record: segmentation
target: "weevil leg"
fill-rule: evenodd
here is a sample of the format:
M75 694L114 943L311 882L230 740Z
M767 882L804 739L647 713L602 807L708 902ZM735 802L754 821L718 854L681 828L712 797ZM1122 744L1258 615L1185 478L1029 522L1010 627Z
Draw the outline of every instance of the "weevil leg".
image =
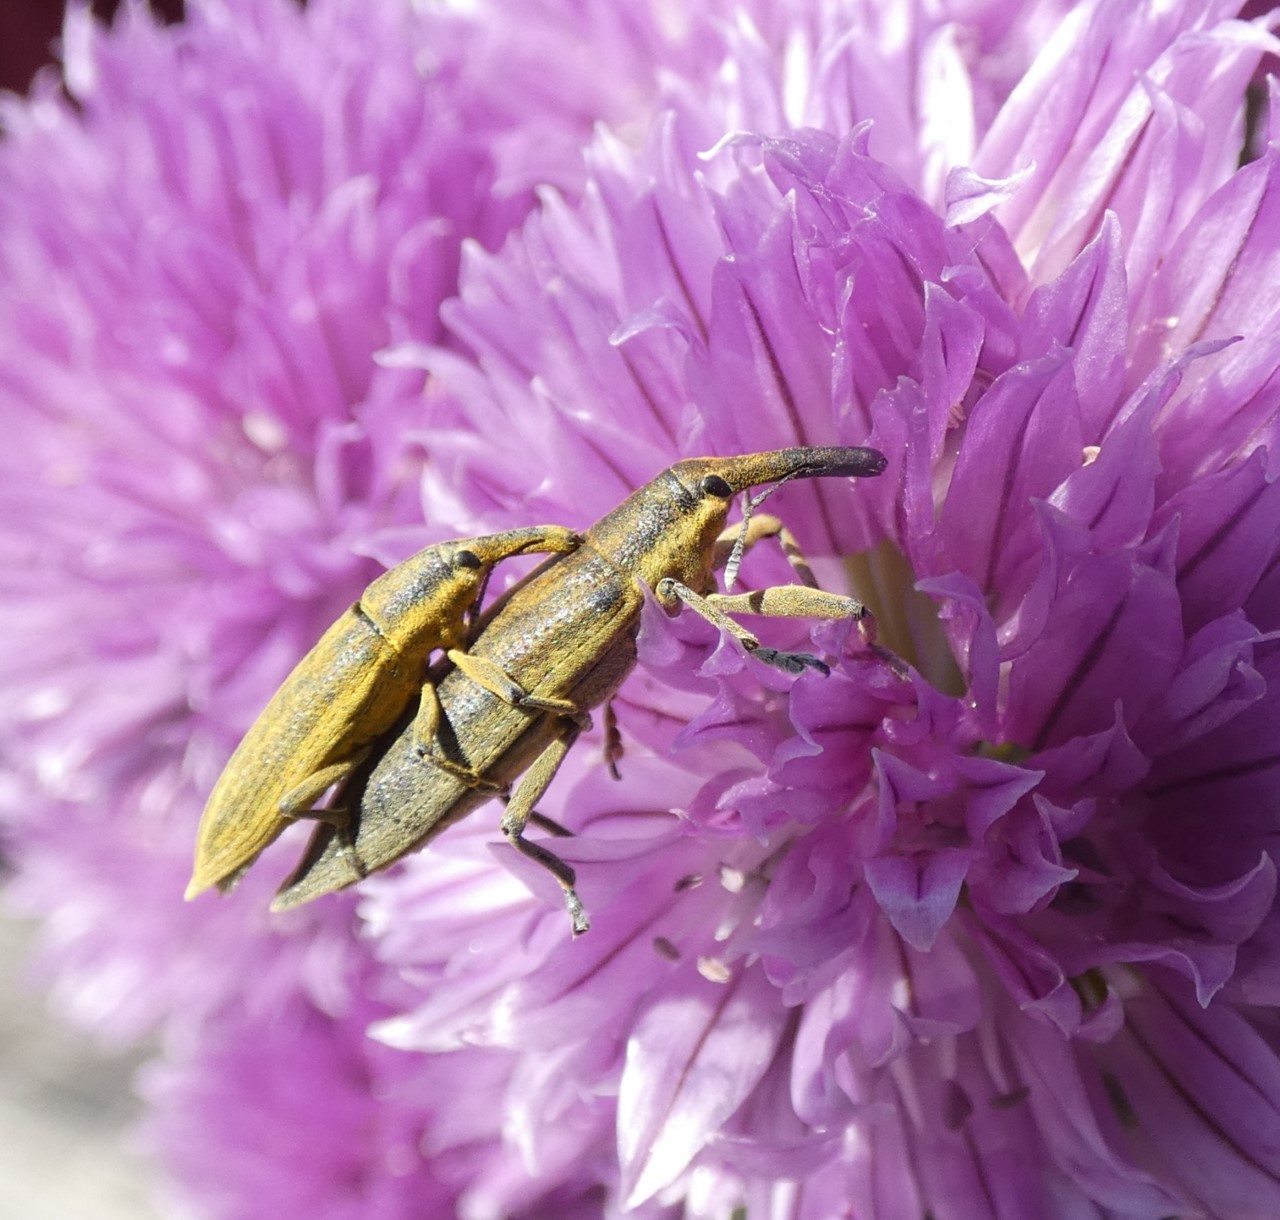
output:
M751 516L744 536L740 525L726 529L716 540L713 553L713 567L719 569L724 568L742 538L740 553L748 551L758 542L766 538L777 538L784 555L803 584L816 589L818 582L794 535L777 516L762 513Z
M444 755L435 747L442 714L434 684L427 682L422 685L419 708L413 723L413 746L418 756L459 779L469 787L479 791L494 792L504 792L508 787L486 779Z
M575 936L587 931L590 924L575 890L576 875L572 867L546 848L523 837L526 826L535 814L534 806L544 794L581 730L576 720L567 719L563 724L559 735L536 759L520 781L508 804L500 826L513 847L540 864L554 876L563 889Z
M764 647L756 636L734 620L720 607L726 599L724 595L701 596L680 582L670 578L665 578L659 582L655 592L660 604L669 609L675 609L681 604L687 605L718 628L731 634L741 642L744 648L761 660L790 673L800 673L806 668L813 668L825 674L830 672L829 667L819 659L806 653L789 653ZM805 586L780 586L779 591L789 590L806 591ZM753 598L759 594L739 595ZM737 599L729 597L731 603Z
M743 613L769 617L809 617L835 620L848 618L861 621L869 613L864 605L853 598L802 585L784 585L738 594L709 594L706 600L713 607L725 613Z
M349 812L345 805L332 806L330 811L341 818L330 822L334 829L334 836L340 853L359 880L368 876L368 870L359 856L353 836Z
M568 700L541 697L530 694L491 660L451 648L447 653L449 660L470 679L513 706L533 711L547 711L570 719L584 729L590 727L590 717Z
M750 518L745 534L740 525L727 529L717 538L713 555L713 567L724 568L737 549L739 558L757 542L767 537L776 537L785 556L803 585L812 590L818 590L818 582L795 537L780 519L770 514L758 514ZM877 642L875 620L870 611L852 598L839 599L850 607L857 607L856 611L835 606L831 615L820 609L795 611L787 610L761 611L748 607L724 606L727 595L711 594L710 600L723 608L736 612L763 613L784 616L789 615L838 618L853 617L858 620L860 634L868 650L900 677L908 678L909 670L905 663L888 649ZM731 586L732 580L727 572L726 584Z
M372 747L366 745L342 761L330 764L313 773L280 798L278 807L282 816L292 819L305 818L323 822L342 829L347 823L347 817L342 810L335 808L316 808L315 804L327 790L345 778L368 757Z
M333 827L339 848L344 857L360 878L368 874L357 854L350 832L350 819L348 809L340 804L322 808L315 807L315 803L332 786L344 779L368 757L372 747L366 745L347 759L320 769L284 795L279 802L280 813L286 818L315 820Z
M613 780L621 780L618 764L624 754L623 740L619 729L613 700L609 699L604 706L604 730L605 738L603 750L604 759Z
M528 821L538 826L553 836L565 838L573 837L573 832L553 819L533 809L529 815ZM508 804L510 798L506 798Z
M710 594L706 600L717 609L729 613L744 613L772 617L806 617L836 620L848 618L857 620L859 632L868 650L887 665L900 677L907 677L909 671L901 659L877 642L874 616L863 604L854 599L811 587L795 585L774 587L736 595ZM769 650L757 650L758 656Z

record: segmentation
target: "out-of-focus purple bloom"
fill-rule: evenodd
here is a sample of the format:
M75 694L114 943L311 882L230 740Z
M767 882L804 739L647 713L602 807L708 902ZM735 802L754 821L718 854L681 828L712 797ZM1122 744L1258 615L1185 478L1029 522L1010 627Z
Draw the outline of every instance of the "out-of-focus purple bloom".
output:
M210 1216L262 1216L262 1169L284 1147L270 1214L314 1216L336 1182L331 1214L416 1214L423 1170L405 1166L435 1099L397 1096L406 1058L368 1043L363 1031L381 1002L368 948L353 940L350 897L291 921L266 918L271 878L250 876L235 901L187 906L174 900L190 867L191 827L213 779L271 687L380 566L464 526L422 506L419 480L426 456L420 373L377 363L377 351L402 342L445 342L437 307L454 289L463 239L494 248L534 202L532 182L581 182L580 141L641 82L582 80L536 107L537 144L511 139L570 21L507 66L505 97L484 64L518 49L512 26L400 4L319 0L302 12L290 3L192 3L186 24L163 31L132 6L109 36L76 7L65 29L65 85L45 79L27 101L6 100L0 166L0 409L7 431L0 462L0 659L4 853L13 868L9 902L44 918L50 979L57 1008L117 1041L160 1031L174 1060L157 1092L153 1140ZM285 1118L271 1146L258 1145L257 1112ZM290 1078L302 1063L316 1083L302 1105ZM332 1142L358 1129L361 1138L335 1160Z
M48 917L56 987L86 1021L122 1036L158 1027L169 1052L149 1076L153 1142L210 1216L869 1217L873 1220L1280 1215L1275 868L1280 513L1272 455L1280 405L1278 152L1238 169L1247 88L1273 43L1270 14L1217 0L1164 3L747 4L677 19L658 5L489 4L464 17L332 1L307 8L203 3L183 31L162 35L137 18L107 41L73 18L67 76L82 117L47 93L10 112L0 191L4 419L0 664L14 898ZM295 838L281 843L228 902L178 905L202 793L273 685L374 568L429 537L544 520L584 526L679 455L867 441L891 458L879 481L788 485L772 500L833 588L859 592L911 672L905 679L866 651L846 625L763 624L763 635L834 659L830 677L769 672L698 620L645 611L638 670L621 694L624 782L610 781L589 741L576 748L541 807L578 832L567 845L594 928L579 941L484 813L360 892L273 922L261 913ZM743 568L752 584L787 580L786 563L764 547Z

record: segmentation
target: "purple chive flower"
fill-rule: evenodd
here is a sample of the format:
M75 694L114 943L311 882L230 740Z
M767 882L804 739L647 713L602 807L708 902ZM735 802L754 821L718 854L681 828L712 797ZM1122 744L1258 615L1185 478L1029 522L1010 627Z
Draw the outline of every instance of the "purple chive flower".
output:
M1278 505L1270 457L1278 412L1274 97L1243 169L1245 91L1274 44L1270 9L1227 4L732 5L673 26L656 5L492 5L460 18L333 0L307 7L206 2L168 33L133 15L108 39L72 16L66 73L79 115L47 89L7 110L0 207L5 415L0 741L11 899L46 916L55 995L73 1015L118 1038L159 1030L166 1056L146 1074L150 1136L184 1196L207 1216L935 1218L1280 1215L1274 833ZM822 652L834 672L791 678L760 666L697 619L645 611L637 670L617 701L628 752L616 784L586 738L540 807L578 832L567 844L594 927L576 942L543 874L503 845L487 811L357 892L272 920L265 901L301 840L288 836L225 902L179 903L201 800L237 737L293 662L375 570L429 538L543 520L583 526L680 455L865 441L891 459L880 480L784 486L768 504L794 528L827 586L865 597L907 677L868 652L849 624L763 623L769 641ZM790 578L766 544L743 567L754 585Z
M580 747L545 808L579 832L567 848L595 925L585 942L545 933L542 907L516 937L508 897L468 890L453 938L444 904L459 895L428 855L365 887L364 913L386 959L422 988L419 1007L379 1029L395 1045L434 1053L480 1040L518 1059L505 1104L531 1126L529 1163L560 1182L559 1138L595 1127L588 1179L602 1162L614 1211L680 1205L688 1215L869 1216L1276 1215L1278 1069L1271 1039L1275 874L1263 787L1273 750L1267 679L1277 666L1267 594L1277 521L1266 447L1275 416L1268 263L1279 231L1264 211L1275 153L1237 172L1242 94L1271 38L1198 5L1135 21L1083 6L1063 21L957 166L940 179L873 128L741 137L700 157L738 111L729 98L682 99L640 155L601 137L584 206L547 205L498 257L475 255L444 318L476 358L425 352L442 477L499 518L532 499L542 516L583 524L676 454L868 439L891 456L890 473L855 490L820 484L783 488L772 503L814 553L842 557L880 615L883 639L916 667L903 682L837 625L812 632L839 671L779 680L697 622L647 618L638 677L619 700L623 730L640 751L619 788ZM517 1204L480 1179L464 1198L476 1215L507 1215ZM774 580L785 567L761 555L754 576Z

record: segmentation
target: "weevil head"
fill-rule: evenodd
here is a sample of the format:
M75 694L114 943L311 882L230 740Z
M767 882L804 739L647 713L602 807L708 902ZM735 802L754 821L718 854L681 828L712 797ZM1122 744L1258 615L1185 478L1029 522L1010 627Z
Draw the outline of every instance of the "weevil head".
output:
M517 555L532 553L566 553L575 549L581 543L581 536L562 526L536 526L516 529L457 541L454 546L469 551L489 570L504 559Z
M455 646L462 642L468 611L480 601L493 567L502 560L523 553L568 552L578 545L580 537L563 527L531 527L495 534L442 542L417 553L373 581L362 594L358 610L402 654L424 658L433 650Z
M733 456L689 459L676 464L634 494L587 533L590 544L652 585L669 576L703 592L709 587L716 540L723 532L736 495L753 487L792 479L822 477L871 477L884 471L886 457L874 449L841 447L799 447Z

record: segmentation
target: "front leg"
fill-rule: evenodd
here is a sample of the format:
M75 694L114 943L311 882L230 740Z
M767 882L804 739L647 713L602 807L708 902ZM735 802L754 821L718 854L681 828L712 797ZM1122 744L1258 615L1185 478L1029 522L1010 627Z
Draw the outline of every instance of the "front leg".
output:
M875 618L866 607L855 599L804 586L780 586L738 595L710 594L706 601L722 612L753 614L770 617L808 617L835 620L848 618L857 621L859 633L866 648L901 677L907 677L907 668L897 656L876 642ZM760 648L754 654L762 659L774 664L773 658L764 654L776 651ZM802 656L806 654L776 654L782 656Z
M413 748L419 756L438 768L456 777L470 788L480 791L493 792L505 792L508 786L485 779L470 769L447 757L437 748L437 739L442 713L434 684L429 681L422 685L419 707L412 726Z
M764 538L775 538L803 587L781 586L743 595L710 594L707 601L719 609L735 613L839 619L847 617L857 619L859 632L868 650L900 677L907 678L909 671L903 660L877 642L875 619L869 610L856 600L820 590L814 574L795 537L779 518L768 514L757 514L747 518L741 525L725 530L716 541L712 566L723 570L725 587L732 589L743 554ZM775 663L767 650L755 649L755 655ZM807 654L780 654L784 656L803 656Z
M761 660L789 673L800 673L806 668L812 668L829 675L830 669L823 661L807 653L789 653L762 646L758 638L720 608L723 601L735 602L738 598L721 595L701 596L680 582L670 578L664 578L654 591L660 603L670 611L678 609L681 604L688 606L718 628L731 634L740 641L745 649ZM740 596L759 598L763 593L810 592L821 592L800 586L783 586L773 590L764 590L754 594ZM840 599L847 602L852 599Z
M866 607L856 599L801 585L784 585L733 595L712 593L705 600L719 611L727 613L743 613L769 617L808 617L835 620L848 618L861 621L871 616Z
M451 648L447 654L450 661L467 677L511 705L525 710L549 712L570 719L582 730L590 729L591 717L568 700L536 696L527 692L493 661Z

